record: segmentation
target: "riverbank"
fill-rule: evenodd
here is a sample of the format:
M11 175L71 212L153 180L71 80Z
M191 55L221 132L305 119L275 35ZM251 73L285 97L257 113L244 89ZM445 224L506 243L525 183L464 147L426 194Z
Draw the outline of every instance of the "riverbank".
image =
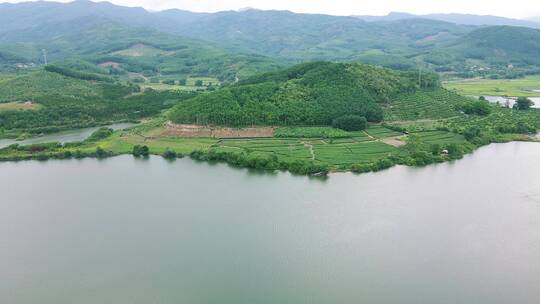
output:
M49 134L45 134L41 136L37 136L19 140L15 139L0 139L0 149L5 148L11 145L17 144L18 145L27 145L57 142L61 144L72 142L82 141L86 140L89 136L101 127L109 128L115 131L119 130L123 130L138 125L135 123L125 122L123 123L119 123L96 126L86 128L74 129L70 129L62 131Z
M83 158L90 157L103 158L134 153L135 147L147 147L147 152L136 152L138 156L159 155L171 159L188 156L198 161L225 162L234 166L261 169L270 171L283 170L304 175L324 175L330 172L351 171L361 173L384 170L396 165L421 166L459 159L481 146L495 142L524 141L534 141L533 137L519 134L502 134L482 140L468 140L462 135L444 130L416 130L412 132L393 130L381 125L371 125L367 130L358 132L336 132L338 138L309 137L285 138L242 138L174 137L164 132L168 126L162 121L156 121L130 129L117 131L104 139L66 143L44 143L28 145L14 145L0 150L0 161L8 161ZM302 128L309 135L324 128ZM286 134L295 132L280 132Z

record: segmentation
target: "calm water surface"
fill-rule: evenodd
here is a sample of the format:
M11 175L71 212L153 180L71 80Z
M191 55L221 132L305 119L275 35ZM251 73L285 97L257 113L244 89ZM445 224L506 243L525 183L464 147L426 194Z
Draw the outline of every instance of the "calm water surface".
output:
M12 139L0 139L0 149L7 147L14 144L25 145L44 143L57 142L63 143L70 142L82 141L87 138L100 127L92 127L90 128L76 129L65 131L49 134L43 136L31 138L25 140L19 141ZM115 130L119 130L126 129L135 125L131 123L120 123L104 126Z
M512 143L490 145L458 162L436 165L420 169L398 167L373 175L334 174L327 181L293 176L286 173L267 174L196 162L186 159L170 163L158 157L141 161L125 156L99 161L93 159L64 161L0 163L0 304L137 303L405 303L538 304L540 299L540 143Z
M512 108L516 101L516 98L514 97L493 96L483 96L485 97L487 101L494 103L499 103L502 107L507 105ZM540 97L529 97L530 100L534 102L533 108L540 108Z

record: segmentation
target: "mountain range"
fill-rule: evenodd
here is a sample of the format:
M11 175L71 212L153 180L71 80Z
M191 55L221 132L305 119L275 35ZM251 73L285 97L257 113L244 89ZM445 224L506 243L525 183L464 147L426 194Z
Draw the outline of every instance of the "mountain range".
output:
M422 67L443 73L465 77L478 76L501 77L514 77L540 70L540 36L539 23L491 16L444 14L419 16L401 13L393 13L383 17L363 16L336 16L317 14L299 14L287 11L267 11L252 9L211 13L198 13L174 9L157 12L149 12L142 8L123 7L106 2L94 2L86 0L78 0L70 3L42 2L28 2L16 4L0 3L0 67L9 68L21 63L38 65L44 62L42 49L46 49L49 61L54 62L74 57L98 65L109 64L119 68L126 73L141 73L146 77L183 77L193 75L218 77L222 80L232 80L263 71L270 71L282 66L300 62L321 60L340 61L357 61L401 69Z
M416 19L418 18L436 20L466 25L489 26L498 26L502 25L511 26L516 26L536 28L540 28L540 17L534 18L527 20L515 19L496 16L484 15L460 14L455 13L445 14L438 14L416 15L407 13L393 12L385 16L357 16L357 17L367 21L392 21L408 19Z

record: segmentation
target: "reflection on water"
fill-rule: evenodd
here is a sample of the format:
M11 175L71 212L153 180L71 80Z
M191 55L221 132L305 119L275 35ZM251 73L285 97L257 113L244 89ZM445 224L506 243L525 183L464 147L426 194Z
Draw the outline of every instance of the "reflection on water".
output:
M489 145L458 161L417 168L399 166L382 172L360 175L337 173L322 181L281 172L269 174L217 164L199 163L186 158L171 162L158 157L140 159L124 156L98 161L93 159L37 162L0 163L0 303L18 304L171 303L249 303L262 304L285 303L405 303L537 304L540 297L540 169L540 143L509 143Z
M500 104L502 106L513 107L516 102L517 98L513 97L495 96L483 96L485 97L487 101ZM540 108L540 97L528 97L536 104L532 107L534 108Z
M0 149L7 147L14 144L25 145L44 143L57 142L61 143L81 141L85 140L87 138L100 127L90 127L92 128L76 129L59 132L38 137L30 138L25 140L19 141L12 139L0 139ZM119 123L117 124L113 124L108 126L104 126L115 130L119 130L126 129L135 125L131 123Z

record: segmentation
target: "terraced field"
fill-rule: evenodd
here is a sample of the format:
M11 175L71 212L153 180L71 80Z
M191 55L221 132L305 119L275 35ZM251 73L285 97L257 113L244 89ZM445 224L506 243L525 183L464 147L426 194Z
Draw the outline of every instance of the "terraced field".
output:
M390 105L385 108L385 120L390 121L406 121L422 119L440 119L453 117L459 115L456 106L461 103L469 99L450 91L443 89L430 90L419 91L414 94L407 94L399 96L392 101Z
M422 142L430 144L449 144L453 143L460 144L466 141L464 137L460 134L452 133L444 131L426 131L422 132L413 133L419 137Z
M394 152L397 152L397 148L394 147L381 142L371 141L373 142L334 144L329 145L327 144L317 144L313 146L314 148L315 160L336 166L340 166L367 163L388 157L390 155Z
M381 139L399 136L403 135L402 133L395 131L389 129L381 126L374 126L365 131L370 138Z

